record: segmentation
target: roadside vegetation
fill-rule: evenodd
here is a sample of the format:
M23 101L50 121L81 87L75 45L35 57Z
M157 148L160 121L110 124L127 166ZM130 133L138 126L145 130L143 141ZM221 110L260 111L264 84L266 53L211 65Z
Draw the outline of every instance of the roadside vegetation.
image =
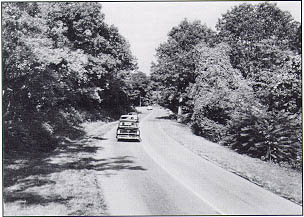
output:
M152 90L157 102L177 113L179 105L183 110L183 121L191 126L194 133L213 141L229 147L237 152L296 169L302 170L302 138L301 51L301 24L293 19L290 13L280 10L275 4L266 2L253 5L245 3L235 7L223 15L218 21L215 32L198 21L191 22L186 19L168 33L168 39L156 49L156 62L152 63L151 74Z
M139 71L137 71L133 73L132 72L130 80L128 82L129 87L130 85L131 90L128 95L129 103L134 106L146 106L152 103L153 101L153 97L151 89L151 81L149 75L145 74L146 73Z
M250 181L251 182L300 205L303 205L302 190L302 173L289 167L283 167L277 164L266 161L262 161L257 158L253 158L245 154L240 154L228 148L217 143L214 143L200 136L194 136L189 127L181 123L177 123L175 120L170 120L170 115L168 111L166 116L162 116L163 118L159 120L159 127L170 137L194 153L207 160L217 165Z
M112 168L124 169L120 159L96 159L96 153L103 148L98 143L114 123L104 124L116 119L122 114L132 110L132 106L147 105L157 103L177 113L179 105L183 108L182 121L190 125L194 133L211 141L219 143L243 154L289 167L284 174L277 167L253 158L246 158L222 147L215 146L208 142L202 143L198 137L192 138L188 131L177 127L168 126L164 131L172 134L174 138L200 155L217 163L221 166L302 205L302 199L299 188L302 184L298 172L289 168L301 170L302 162L301 27L288 13L281 11L275 4L263 3L256 5L242 4L233 8L219 19L216 32L197 21L191 22L185 19L168 33L168 40L158 47L156 53L157 61L151 65L151 77L137 70L136 58L131 53L129 44L116 27L105 23L101 4L94 2L3 2L2 7L2 28L3 128L4 174L3 178L5 209L7 215L23 214L32 215L41 212L48 214L85 215L96 215L107 214L107 209L96 174Z
M48 152L55 149L65 137L74 137L83 133L79 127L80 123L87 120L101 120L106 121L117 118L120 114L132 109L127 95L133 91L130 82L132 72L137 69L137 63L130 51L130 47L127 40L119 33L118 29L105 23L101 4L88 2L8 2L2 4L3 78L3 132L5 158L14 155L21 155L25 152L37 151Z
M95 142L103 139L102 135L114 125L105 123L118 118L122 114L132 110L133 101L130 95L138 89L134 80L136 76L137 64L135 58L131 53L128 41L119 33L118 29L105 23L101 4L94 2L7 2L2 4L2 36L3 48L2 52L3 104L3 129L4 175L3 179L4 191L5 211L7 215L35 215L40 212L49 215L98 215L105 214L106 206L94 171L100 171L107 170L102 166L112 164L101 162L96 165L90 165L90 161L99 162L92 158L100 148ZM98 129L98 134L89 136L84 122L98 121L94 127ZM144 77L141 81L146 82Z

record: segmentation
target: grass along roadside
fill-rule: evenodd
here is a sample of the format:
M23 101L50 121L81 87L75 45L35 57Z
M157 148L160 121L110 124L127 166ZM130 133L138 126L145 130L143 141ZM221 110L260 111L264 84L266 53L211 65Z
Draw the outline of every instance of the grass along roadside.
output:
M182 124L174 122L176 121L163 119L159 121L159 125L165 133L190 150L201 157L218 165L223 168L236 174L258 185L298 204L302 206L302 173L288 168L281 167L278 165L268 162L262 161L256 158L252 158L246 155L242 155L235 152L226 147L211 142L201 137L194 135L188 127Z
M4 215L8 216L35 215L97 215L106 215L107 208L104 201L102 191L97 181L96 174L103 162L99 162L93 158L97 150L102 149L99 142L103 139L103 135L115 125L115 122L108 123L98 122L93 123L84 123L82 127L86 134L85 136L74 140L68 140L53 152L28 156L21 159L7 159L4 164Z

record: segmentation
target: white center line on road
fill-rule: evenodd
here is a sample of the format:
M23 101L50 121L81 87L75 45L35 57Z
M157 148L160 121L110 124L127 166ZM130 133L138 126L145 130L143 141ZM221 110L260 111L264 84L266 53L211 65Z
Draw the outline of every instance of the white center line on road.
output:
M187 189L198 198L210 207L216 212L220 215L224 215L225 213L218 208L213 204L212 204L203 197L189 186L189 185L185 183L179 178L175 175L167 168L164 166L165 164L161 159L156 156L158 156L153 149L150 148L151 145L147 140L142 146L145 151L157 165L165 171L169 175L175 180ZM150 114L146 116L144 120L145 120L153 114L151 112ZM148 146L146 145L147 143L148 145Z
M301 208L289 201L259 187L242 178L219 167L195 155L176 141L171 137L165 134L162 129L158 129L159 123L153 116L151 121L145 120L145 124L142 125L142 133L143 141L142 146L147 155L161 168L168 174L195 195L207 205L222 214L235 215L246 215L250 214L261 215L270 214L289 215L301 213ZM157 110L152 113L158 116Z
M225 215L225 213L216 207L212 204L210 203L204 198L194 190L188 185L185 183L180 180L182 179L180 179L172 173L165 167L163 165L165 164L160 163L161 161L155 157L154 156L156 155L152 155L148 153L154 152L153 151L149 149L144 145L145 146L143 146L146 152L156 164L160 167L165 171L173 178L179 183L185 187L187 189L193 194L197 197L214 210L217 214L221 215Z

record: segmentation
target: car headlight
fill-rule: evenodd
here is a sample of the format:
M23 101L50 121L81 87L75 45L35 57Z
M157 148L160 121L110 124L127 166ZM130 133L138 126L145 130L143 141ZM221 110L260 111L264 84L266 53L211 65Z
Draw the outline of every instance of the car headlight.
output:
M117 130L117 134L121 134L121 130Z
M140 135L140 131L138 130L137 129L136 135L140 136L138 135Z

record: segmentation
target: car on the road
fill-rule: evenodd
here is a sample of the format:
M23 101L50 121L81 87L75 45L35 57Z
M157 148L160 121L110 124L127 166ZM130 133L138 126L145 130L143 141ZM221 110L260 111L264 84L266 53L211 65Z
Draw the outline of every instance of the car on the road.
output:
M133 117L133 118L139 122L139 117L137 112L129 112L128 115Z
M152 106L148 106L147 109L148 110L153 110Z
M139 124L137 121L131 120L120 120L118 126L116 133L116 137L118 141L121 140L134 140L141 141L140 134Z

